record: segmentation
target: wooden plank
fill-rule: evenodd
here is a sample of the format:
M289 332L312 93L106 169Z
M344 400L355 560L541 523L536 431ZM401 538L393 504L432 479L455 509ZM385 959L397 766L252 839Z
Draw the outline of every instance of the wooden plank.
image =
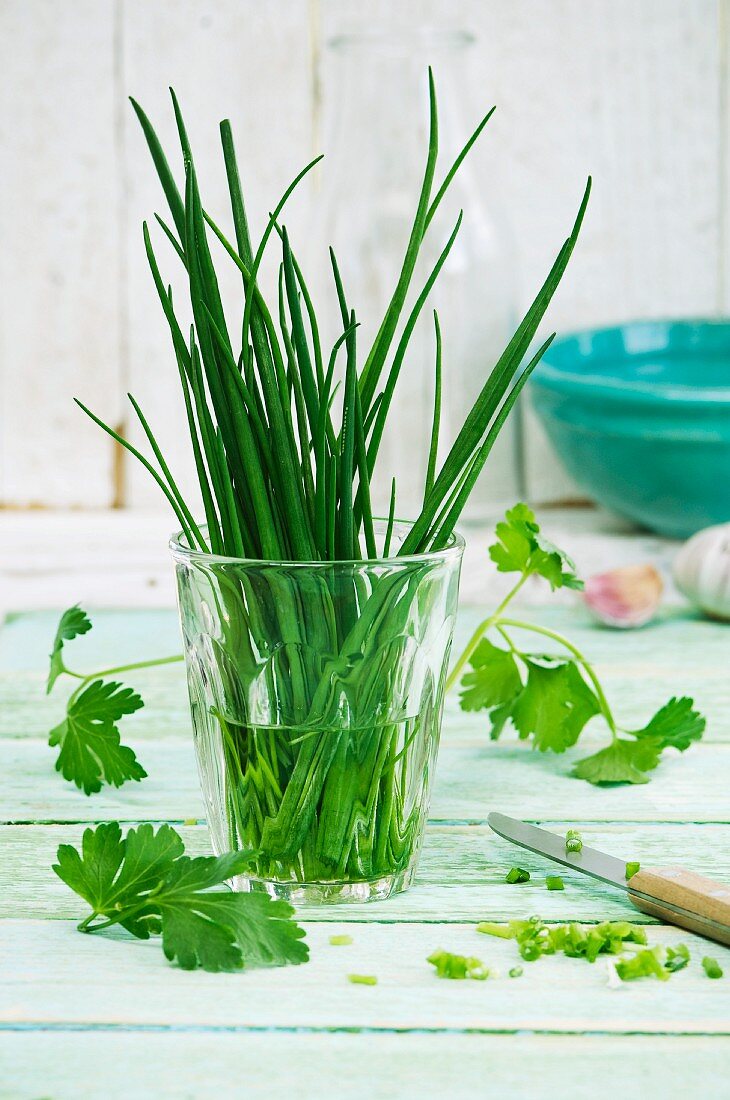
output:
M170 513L162 510L148 513L114 510L91 512L0 512L0 532L3 542L3 554L0 563L0 613L36 608L63 608L78 601L88 607L122 606L174 608L175 602L174 573L167 545L174 526ZM98 448L98 434L93 443Z
M566 885L565 891L546 891L544 873L556 871L554 865L505 843L484 826L433 826L428 827L415 888L384 903L299 908L306 920L336 922L341 920L388 923L414 921L451 923L463 921L521 919L535 912L550 920L578 920L630 919L640 923L654 923L631 906L623 893L566 870L560 872ZM83 916L83 903L51 872L59 843L80 844L84 824L0 826L0 844L4 854L0 869L0 916L59 919ZM730 827L725 825L653 824L600 825L573 821L552 823L557 830L576 823L591 844L626 859L637 859L646 866L679 862L724 881L730 880ZM208 854L211 846L205 826L176 825L192 854ZM517 886L504 883L506 872L515 864L525 868L533 874L529 883Z
M431 810L432 821L477 823L485 821L489 811L497 808L509 814L544 820L563 820L567 805L576 819L599 821L676 821L721 822L728 820L727 778L730 765L730 744L694 747L682 756L670 751L648 784L599 789L569 775L572 763L604 744L594 739L560 756L533 752L525 743L453 740L447 729L439 754ZM0 739L0 763L7 785L0 809L0 820L27 822L35 820L68 821L116 818L133 821L141 817L157 820L179 820L200 815L200 796L191 739L144 740L126 739L149 774L141 783L126 783L121 789L107 788L92 797L85 796L54 771L56 753L42 740ZM64 712L57 712L54 725Z
M474 926L452 925L447 929L421 924L307 925L312 960L305 966L228 975L182 972L168 965L157 941L120 942L128 937L87 936L82 942L73 922L8 920L0 926L0 944L5 957L16 961L0 976L1 1021L18 1025L85 1025L191 1027L411 1030L468 1030L489 1033L511 1031L622 1033L730 1035L726 982L708 980L699 963L708 945L698 937L659 927L652 931L652 943L686 942L693 958L690 966L666 983L648 980L610 989L605 959L593 964L557 955L528 965L521 980L508 979L507 972L519 959L514 943L477 933ZM480 957L503 976L489 983L439 980L425 958L438 948ZM353 934L353 944L345 948L328 945L331 929ZM353 986L346 978L349 973L376 974L376 987ZM730 966L730 951L713 944L712 953L726 967Z
M447 1034L332 1034L212 1032L113 1032L100 1030L0 1032L0 1061L5 1068L5 1083L0 1083L0 1100L32 1100L51 1094L55 1100L121 1100L153 1093L157 1100L178 1100L182 1095L205 1100L245 1097L272 1100L320 1100L324 1090L341 1088L343 1065L347 1067L347 1094L350 1100L389 1100L417 1096L424 1100L442 1100L446 1095L463 1100L483 1100L487 1081L490 1095L508 1100L583 1100L588 1094L595 1100L644 1100L649 1092L666 1097L685 1095L697 1086L697 1067L701 1066L704 1095L721 1097L727 1078L728 1040L702 1036L574 1036Z
M291 180L311 157L311 79L306 0L291 0L285 6L275 0L219 0L202 4L197 0L163 0L152 5L143 0L127 0L123 9L124 58L123 89L141 102L156 128L179 180L182 175L182 160L167 88L171 83L178 93L195 155L205 206L227 233L232 221L217 123L230 117L235 134L252 235L258 240L269 212ZM124 136L128 184L125 249L128 272L130 387L148 416L183 492L196 502L195 476L177 370L166 325L144 254L141 230L143 218L152 223L155 210L167 219L167 209L136 118L130 109L124 113ZM214 245L214 254L232 333L240 324L242 297L240 276L233 264ZM182 319L188 318L188 295L173 252L156 227L152 234L164 278L172 282ZM132 461L128 462L128 501L134 505L160 505L160 493L145 471ZM304 216L300 198L287 207L286 221L296 242L297 217ZM130 416L131 438L144 439ZM164 46L164 65L159 64L161 42Z
M49 0L30 5L20 0L0 4L0 38L6 45L0 75L0 136L3 166L0 187L0 502L11 505L102 506L113 502L112 446L71 402L76 394L115 422L119 412L119 250L117 212L120 195L120 171L114 110L115 50L113 0L84 0L64 8Z
M535 289L570 221L585 177L592 172L594 190L580 244L546 322L560 331L642 317L711 314L716 310L721 249L718 228L720 168L719 111L707 107L719 100L720 64L716 0L699 0L689 6L681 0L605 3L600 0L560 0L549 5L474 3L468 13L479 34L472 73L485 76L475 86L482 94L486 77L490 95L499 105L488 147L509 206L519 247L525 294ZM524 411L524 443L528 494L535 501L576 496L575 484L561 469L527 401Z

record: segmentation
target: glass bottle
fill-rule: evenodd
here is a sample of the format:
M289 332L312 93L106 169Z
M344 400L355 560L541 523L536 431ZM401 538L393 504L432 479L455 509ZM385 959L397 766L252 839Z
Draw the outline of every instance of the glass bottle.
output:
M464 62L472 37L463 31L430 30L391 32L363 30L336 36L329 41L323 67L323 149L321 185L308 237L307 259L328 324L330 344L341 330L327 257L327 245L334 246L349 303L358 317L358 361L362 366L397 281L415 213L428 147L428 64L433 67L439 112L439 156L432 196L479 118L463 120ZM444 457L490 371L513 332L515 312L514 263L508 228L489 205L469 156L457 174L427 234L402 323L463 209L462 229L420 316L397 388L377 466L372 497L381 514L387 511L391 477L397 480L397 515L413 519L421 507L433 408L435 365L434 307L438 311L443 337L443 375L440 460ZM463 520L479 522L498 504L514 498L520 490L517 432L513 414L475 487Z

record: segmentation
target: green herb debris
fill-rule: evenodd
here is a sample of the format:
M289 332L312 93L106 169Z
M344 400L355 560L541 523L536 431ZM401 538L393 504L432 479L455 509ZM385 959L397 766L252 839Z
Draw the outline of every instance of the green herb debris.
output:
M525 869L518 867L512 867L505 877L505 882L509 884L519 884L524 883L530 880L530 873Z
M626 865L626 869L625 876L627 881L633 877L640 869L640 863L637 861L629 861Z
M707 977L711 979L718 979L723 977L723 971L715 958L707 956L702 958L702 966Z
M646 977L654 977L662 981L668 980L670 976L669 970L664 966L665 954L664 949L659 946L638 951L633 957L622 959L616 962L615 967L618 977L623 981L628 981Z
M559 875L548 874L545 879L547 891L563 891L565 888L563 880Z
M348 974L347 977L349 982L353 984L372 986L377 985L378 981L377 976L356 974Z
M689 964L690 958L690 954L689 950L685 944L680 943L675 948L667 947L666 951L665 968L671 972L675 972L685 968Z
M350 945L354 942L352 936L345 934L338 934L329 936L329 944L335 946L343 946Z
M674 973L686 968L690 961L690 951L683 942L674 947L648 946L645 928L625 921L608 921L593 925L568 924L548 926L537 915L525 920L513 920L508 923L480 922L476 928L477 932L515 941L520 955L525 961L532 962L544 956L560 954L594 963L599 956L622 956L611 964L619 981L630 981L650 976L665 982ZM701 961L708 977L718 978L722 976L722 970L714 959L707 957ZM626 950L635 950L633 955L625 955Z
M548 927L539 917L535 916L525 920L510 921L507 925L490 922L480 922L477 926L478 932L516 941L520 955L526 961L531 962L543 956L559 953L593 962L601 954L620 954L626 943L647 944L644 928L624 921L608 921L592 926L583 926L576 923Z
M581 588L573 563L566 554L545 539L532 511L524 504L516 504L496 527L497 541L490 549L490 556L500 572L517 573L520 577L495 612L478 626L450 674L447 687L461 681L461 707L467 711L487 710L490 721L490 737L496 741L510 721L521 739L531 738L535 749L560 753L573 746L590 720L600 714L611 735L610 745L575 764L572 775L594 784L646 783L665 749L674 748L682 752L701 737L706 723L689 698L672 698L639 730L619 727L595 671L588 659L567 639L551 629L508 616L509 604L530 577L540 576L554 588ZM562 648L561 655L526 652L514 639L513 631L532 633Z
M81 852L69 845L60 844L53 869L62 881L87 902L93 911L78 924L79 931L93 934L118 924L140 940L160 934L165 957L185 969L201 968L210 971L232 971L252 966L295 964L306 962L309 956L303 930L292 920L293 910L285 901L271 899L268 894L213 889L249 868L251 853L238 852L216 857L186 857L182 839L170 825L161 825L155 832L149 823L129 829L124 838L117 821L84 830Z
M508 972L510 978L517 978L523 976L523 968L520 966L516 966L512 968Z
M433 953L426 960L435 967L438 978L463 980L464 979L485 980L490 977L490 972L479 958L467 957L440 950Z

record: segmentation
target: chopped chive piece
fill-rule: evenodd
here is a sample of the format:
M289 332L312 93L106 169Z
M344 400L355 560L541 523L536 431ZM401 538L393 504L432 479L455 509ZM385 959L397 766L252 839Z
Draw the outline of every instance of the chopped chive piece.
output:
M702 960L702 965L707 977L713 979L718 979L723 977L723 971L715 958L706 956Z
M194 817L191 817L184 819L183 824L185 826L194 826L198 824L198 819Z
M549 891L561 891L565 889L563 880L560 876L548 874L546 877L546 886Z
M512 867L505 877L505 882L509 884L517 884L526 882L530 880L530 873L525 869L518 867Z
M370 986L374 986L377 985L378 980L376 976L355 974L348 974L347 977L349 982L353 984L358 984Z
M526 961L534 961L544 955L562 953L569 957L582 958L591 963L601 954L619 955L628 943L646 945L646 934L643 928L625 921L608 921L592 926L582 926L576 923L548 927L538 916L525 920L515 920L506 925L484 922L477 925L477 931L516 941L520 956Z
M635 875L640 869L640 863L637 861L630 861L626 863L626 867L625 876L627 881Z
M670 972L675 972L686 967L690 960L690 954L686 944L678 944L676 948L667 947L667 956L664 966Z
M351 945L353 943L353 939L350 935L344 934L340 934L336 935L331 935L329 938L330 945L337 946Z
M669 973L664 964L664 951L661 945L639 951L632 957L619 960L616 964L616 972L619 978L623 981L635 980L644 977L655 977L662 981L669 980Z
M520 966L516 966L512 968L508 972L510 978L517 978L523 976L523 968Z
M485 967L480 959L473 957L467 957L440 950L428 956L427 961L435 967L438 978L462 980L466 979L481 980L486 980L490 974L489 969Z
M566 852L571 853L577 853L581 851L583 846L581 833L577 830L573 828L569 828L566 833L566 845L565 843Z
M509 939L514 937L510 925L501 924L486 921L477 923L476 931L480 933L492 935L500 938Z

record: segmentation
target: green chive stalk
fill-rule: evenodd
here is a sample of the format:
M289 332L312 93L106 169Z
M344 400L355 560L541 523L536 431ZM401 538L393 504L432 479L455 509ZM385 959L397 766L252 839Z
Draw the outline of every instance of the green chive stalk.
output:
M591 188L589 179L573 228L537 295L499 359L485 375L484 386L439 469L438 463L442 378L442 334L434 313L436 388L422 509L409 526L395 523L397 488L393 481L387 522L374 519L370 499L381 442L412 333L461 228L461 213L423 287L412 290L420 249L450 183L493 112L483 117L438 186L438 103L429 69L430 126L426 163L408 243L396 286L372 345L364 350L358 338L357 303L349 303L333 251L329 259L343 327L332 348L323 347L314 303L281 217L289 196L320 158L299 172L275 206L256 246L251 238L230 122L219 125L234 232L224 231L203 204L191 148L176 95L171 92L184 168L184 187L179 187L151 123L140 106L132 100L167 201L171 223L155 216L188 280L192 325L183 325L159 265L147 224L143 228L145 251L172 341L204 513L199 521L184 499L140 405L129 395L153 456L150 460L81 404L81 409L148 468L172 507L182 532L175 550L192 706L200 757L212 771L206 789L211 819L224 803L213 837L219 848L251 847L260 853L255 873L270 882L372 882L405 873L413 864L428 800L418 793L418 773L433 767L451 632L429 633L429 622L451 621L459 571L447 578L439 555L454 546L454 527L505 420L550 340L528 358L533 339L574 250ZM241 277L240 329L231 332L221 298L213 249L235 265ZM266 248L278 242L281 252L277 301L268 304L257 281ZM436 657L425 675L412 654L429 639ZM332 410L337 387L342 388L341 417Z

